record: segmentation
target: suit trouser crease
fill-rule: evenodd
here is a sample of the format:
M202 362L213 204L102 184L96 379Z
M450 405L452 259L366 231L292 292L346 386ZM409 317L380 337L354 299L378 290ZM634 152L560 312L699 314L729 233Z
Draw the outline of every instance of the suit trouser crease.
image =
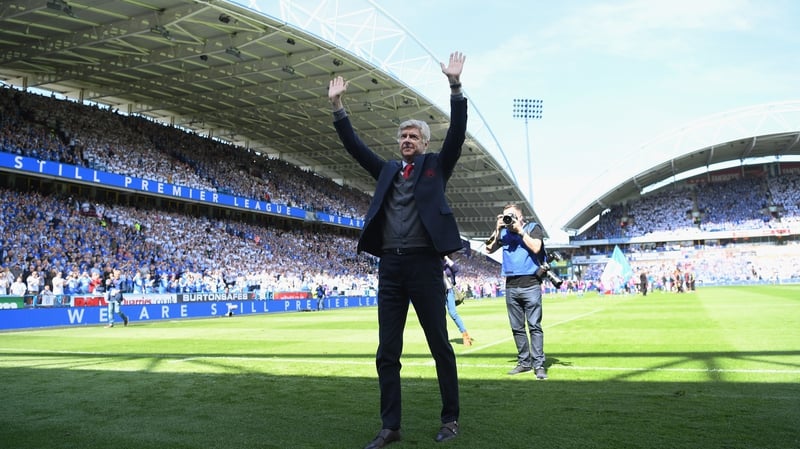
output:
M383 428L400 429L402 411L401 400L400 359L403 348L403 335L409 309L409 301L413 304L432 356L435 362L442 403L441 422L457 421L460 409L457 372L455 354L448 338L445 306L445 289L441 274L441 259L433 252L400 256L391 254L384 255L380 260L378 302L379 342L376 359L381 398L380 403Z

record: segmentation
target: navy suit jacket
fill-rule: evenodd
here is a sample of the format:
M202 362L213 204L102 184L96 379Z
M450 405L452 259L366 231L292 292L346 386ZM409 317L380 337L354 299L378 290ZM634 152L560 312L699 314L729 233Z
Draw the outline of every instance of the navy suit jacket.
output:
M446 199L445 192L447 183L461 154L462 146L465 140L467 119L467 99L462 97L451 98L451 115L450 124L440 152L436 153L427 152L416 156L414 161L415 167L412 173L412 179L414 183L414 195L420 219L438 253L444 255L460 250L462 246L459 231L452 211ZM385 198L402 166L401 160L385 160L372 151L356 134L349 119L346 117L333 123L345 148L354 158L377 182L373 198L367 213L357 249L378 256L382 255L382 229L385 216L382 210Z

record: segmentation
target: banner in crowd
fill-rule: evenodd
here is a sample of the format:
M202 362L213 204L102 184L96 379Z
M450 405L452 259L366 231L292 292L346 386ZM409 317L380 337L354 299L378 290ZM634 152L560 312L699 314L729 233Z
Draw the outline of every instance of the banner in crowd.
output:
M272 295L272 299L278 300L301 299L311 298L312 296L311 291L288 291L286 292L276 292Z
M130 318L130 325L149 321L197 318L209 318L253 314L318 311L323 310L356 307L377 306L377 296L332 296L320 301L316 299L276 300L247 300L179 302L162 304L129 304L127 300L120 308ZM0 330L5 330L107 324L109 320L108 307L101 306L63 307L12 308L0 311ZM117 324L122 320L116 318Z
M17 309L24 309L25 305L24 297L20 296L0 296L0 310Z
M347 217L329 214L322 212L316 212L315 215L317 220L328 224L346 227L362 229L364 225L364 220L362 219Z
M172 184L163 182L104 172L99 170L67 164L55 161L42 160L4 152L0 152L0 167L29 173L37 175L45 175L60 178L66 181L96 184L111 188L118 188L142 193L153 194L194 201L220 206L233 207L255 212L305 219L306 211L301 208L259 200Z
M176 294L176 298L178 303L195 302L227 301L240 301L255 300L257 295L253 292L237 292L235 293L184 293ZM127 299L127 293L125 297Z

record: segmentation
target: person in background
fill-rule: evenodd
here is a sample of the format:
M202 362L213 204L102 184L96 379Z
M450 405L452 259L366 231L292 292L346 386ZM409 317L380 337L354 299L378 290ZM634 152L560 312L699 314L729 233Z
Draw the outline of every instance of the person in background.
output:
M15 281L11 284L10 291L10 295L20 296L24 296L27 291L27 287L26 283L22 281L22 276L18 276Z
M8 268L2 268L0 271L0 295L7 295L10 287L14 280L13 276Z
M55 304L61 306L63 302L65 291L64 286L65 288L66 280L61 276L63 276L60 270L56 270L53 278L51 282L52 286L52 292L55 298Z
M316 288L317 310L319 311L323 310L324 301L325 295L325 288L322 284L318 284Z
M105 282L104 296L108 306L108 317L109 323L105 326L108 328L114 327L114 315L118 314L123 321L123 325L127 326L129 322L128 318L121 310L121 304L123 300L122 294L119 288L115 286L111 279L107 279Z
M47 307L51 307L55 305L56 298L54 294L49 285L45 285L39 295L39 305Z
M472 344L472 340L460 316L457 311L456 296L456 274L460 269L450 257L446 256L443 259L444 280L446 289L446 304L448 313L458 328L462 335L462 342L465 347L470 347Z
M358 252L365 251L379 258L378 313L379 338L376 361L380 391L380 413L383 428L364 449L378 449L401 439L401 358L404 330L410 303L413 305L435 362L442 404L439 430L434 439L438 442L450 441L458 435L460 409L458 379L455 354L448 338L445 309L441 304L445 294L442 278L442 256L461 249L461 240L454 214L447 203L445 189L459 159L466 136L467 118L467 101L462 93L460 79L465 58L459 51L450 55L449 65L440 64L450 86L451 122L439 153L427 152L431 136L429 124L418 120L406 120L398 126L397 140L401 156L400 160L385 160L366 145L356 134L344 108L343 97L349 84L340 75L329 82L328 96L332 106L336 131L346 150L376 181L376 189L366 215L357 247Z
M646 296L648 291L648 278L647 274L643 269L640 274L640 292L641 290L643 296Z
M40 290L40 276L38 271L35 268L27 278L27 294L33 297L32 303L35 305L38 301L37 300Z
M509 321L518 354L517 366L507 373L513 375L534 370L537 379L547 379L543 346L543 331L541 326L542 312L542 298L541 281L545 275L541 267L545 261L544 234L542 227L535 223L526 224L521 209L515 204L508 204L498 216L495 230L487 241L486 251L491 254L502 247L502 274L506 280L506 302Z

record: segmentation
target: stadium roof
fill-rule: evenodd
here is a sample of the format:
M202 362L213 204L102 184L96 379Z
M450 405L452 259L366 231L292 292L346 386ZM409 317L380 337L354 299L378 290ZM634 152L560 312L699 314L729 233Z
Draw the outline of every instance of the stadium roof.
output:
M396 76L389 66L379 66L367 55L344 47L280 20L233 2L184 0L28 0L3 2L0 8L0 80L11 85L54 92L75 100L95 102L132 114L138 114L251 149L257 154L282 159L336 181L371 194L375 183L344 151L333 130L330 106L326 97L328 83L333 75L342 75L351 82L345 104L363 140L385 158L397 158L396 125L408 118L423 118L431 125L434 143L443 138L450 118L446 102L435 103ZM520 190L506 161L504 165L475 134L489 131L473 103L470 116L470 127L459 167L448 185L448 197L463 235L468 238L484 238L494 226L497 211L510 201L526 205L533 221L541 222ZM430 69L429 74L442 76L429 57L410 62ZM351 35L375 34L375 30L364 33L369 24L357 19ZM337 8L345 8L349 2L337 2ZM441 79L444 96L450 91Z
M782 160L795 160L800 153L800 100L760 105L722 113L699 120L667 135L640 149L640 154L672 154L655 165L645 169L598 196L565 223L563 230L571 232L581 231L605 210L615 205L619 205L683 178L717 170L725 165L746 165L768 159L771 163ZM614 178L619 179L625 176L618 173Z

